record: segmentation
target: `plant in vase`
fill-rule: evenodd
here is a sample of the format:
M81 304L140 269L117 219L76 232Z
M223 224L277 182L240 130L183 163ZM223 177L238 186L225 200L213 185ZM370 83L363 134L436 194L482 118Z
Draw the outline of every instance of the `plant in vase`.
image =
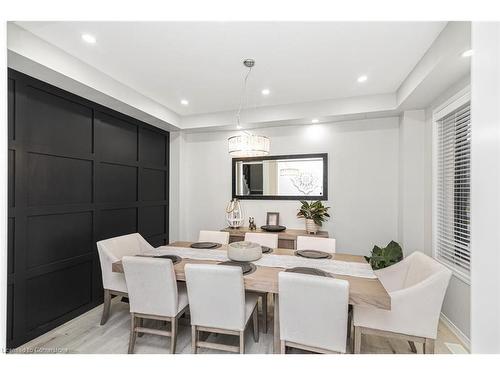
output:
M301 218L305 218L306 222L306 231L310 234L316 234L319 229L322 225L330 216L328 212L329 207L325 207L321 201L316 201L310 203L306 201L301 201L302 206L300 208L297 217Z

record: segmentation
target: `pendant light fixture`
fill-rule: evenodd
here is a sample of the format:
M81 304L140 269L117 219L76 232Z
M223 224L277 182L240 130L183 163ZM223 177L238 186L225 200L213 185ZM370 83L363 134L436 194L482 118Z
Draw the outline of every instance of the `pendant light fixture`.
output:
M229 154L234 157L243 157L264 156L269 154L270 144L269 138L264 136L253 134L247 131L243 131L243 134L231 137L228 140L228 146ZM240 118L241 112L244 106L248 78L255 63L255 59L245 59L243 62L244 66L248 68L248 71L244 79L243 90L238 111L236 117L237 128L241 130Z

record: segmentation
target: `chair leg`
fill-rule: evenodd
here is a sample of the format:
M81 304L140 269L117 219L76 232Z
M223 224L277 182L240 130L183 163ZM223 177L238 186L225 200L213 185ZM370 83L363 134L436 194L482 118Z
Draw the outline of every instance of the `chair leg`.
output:
M138 318L137 326L138 325L140 327L144 327L144 319L142 318ZM138 335L138 337L142 337L144 334L143 332L139 332Z
M361 329L362 328L354 326L354 354L360 354L361 352Z
M178 319L175 317L171 319L171 354L175 354L177 337L177 325Z
M244 335L245 331L243 330L244 331L240 331L239 336L239 344L240 354L244 354L244 343L245 345Z
M192 333L192 352L193 354L197 354L197 330L195 325L192 325L191 329Z
M286 345L285 340L280 340L280 354L286 354Z
M106 289L104 289L104 298L103 311L101 320L100 325L104 325L107 321L109 317L111 300L112 297L110 291Z
M267 320L268 300L268 293L264 293L262 296L262 317L263 323L262 321L263 328L262 326L264 334L265 333L267 333Z
M131 325L130 336L129 341L128 354L133 354L134 348L135 343L137 335L137 332L135 332L136 324L136 319L134 314L132 312L131 315Z
M408 341L410 348L413 353L417 353L417 350L414 342L412 341Z
M434 354L435 350L435 340L433 339L426 338L424 344L423 343L423 348L424 354Z
M253 317L252 325L253 327L253 333L254 341L257 342L259 341L259 333L258 314L258 310L257 305L252 315Z

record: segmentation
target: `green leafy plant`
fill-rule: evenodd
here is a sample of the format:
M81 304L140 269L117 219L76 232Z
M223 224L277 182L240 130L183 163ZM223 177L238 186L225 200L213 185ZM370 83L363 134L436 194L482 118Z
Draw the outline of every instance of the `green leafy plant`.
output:
M330 216L327 211L331 207L325 207L321 201L317 201L309 203L306 201L300 201L302 205L297 213L297 217L302 218L308 219L312 219L317 226L321 226L323 222L327 220Z
M403 254L401 246L395 241L391 241L385 248L381 248L375 245L371 253L371 257L365 257L365 258L375 270L384 268L394 264L402 260L403 258Z

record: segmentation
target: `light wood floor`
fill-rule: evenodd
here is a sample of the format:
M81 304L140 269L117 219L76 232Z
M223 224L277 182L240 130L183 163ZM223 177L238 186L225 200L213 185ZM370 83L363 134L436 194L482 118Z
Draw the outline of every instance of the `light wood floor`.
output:
M128 310L128 304L120 302L120 298L114 298L112 304L110 318L104 326L99 326L102 310L102 305L29 342L16 350L20 352L31 352L35 349L47 352L93 354L127 354L130 324L130 316ZM361 351L365 353L396 353L407 354L411 353L409 345L406 341L370 336L363 336ZM169 354L170 338L145 334L145 335L136 339L135 353L148 354ZM245 353L256 354L273 353L273 347L272 322L267 334L260 333L259 343L254 343L250 328L246 333ZM435 349L436 353L443 354L451 353L445 343L461 344L457 337L440 321ZM182 323L179 326L179 333L177 345L177 353L186 354L191 354L191 333L190 326ZM228 336L211 334L207 340L223 343L237 345L237 338ZM199 349L199 353L225 353L214 350ZM422 347L417 343L417 351L422 354ZM291 353L302 353L298 350Z

